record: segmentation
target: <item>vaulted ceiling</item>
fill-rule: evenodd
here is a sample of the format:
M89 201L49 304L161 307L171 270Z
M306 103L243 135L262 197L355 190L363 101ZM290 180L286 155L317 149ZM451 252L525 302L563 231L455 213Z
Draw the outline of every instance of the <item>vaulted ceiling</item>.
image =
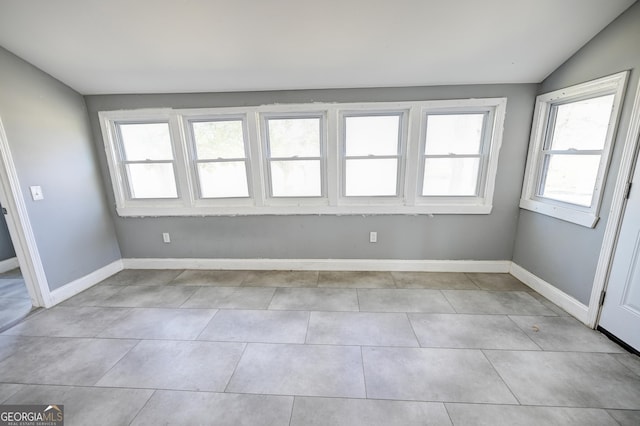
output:
M236 0L0 0L0 45L50 74L83 94L195 92L462 84L511 83L540 82L635 1L628 0Z

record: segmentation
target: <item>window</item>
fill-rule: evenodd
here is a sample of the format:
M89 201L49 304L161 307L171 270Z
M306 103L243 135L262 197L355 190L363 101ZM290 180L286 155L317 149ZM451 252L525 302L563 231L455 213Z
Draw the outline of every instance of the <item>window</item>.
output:
M430 114L426 116L426 127L422 173L422 188L421 195L426 197L435 196L476 196L480 195L481 172L486 165L488 138L484 137L485 118L487 114L481 113L470 113L466 114Z
M625 72L540 96L537 100L525 181L521 203L521 207L588 227L594 227L596 223L613 140L627 73Z
M397 197L400 192L400 170L403 129L401 125L402 117L401 112L389 115L343 115L344 137L344 146L343 167L344 171L343 192L346 197Z
M267 161L268 165L271 197L322 197L322 117L267 117L265 119L265 132L268 156Z
M287 214L488 214L491 210L506 103L505 97L443 101L275 105L229 108L175 109L152 109L121 111L104 111L99 114L118 214L122 216L175 216Z
M246 144L244 119L240 118L193 120L187 122L191 133L193 156L199 192L199 198L205 199L214 198L245 198L249 196Z
M120 145L120 151L127 184L128 192L131 199L151 199L174 198L178 197L175 175L174 156L168 122L152 122L128 123L116 123Z

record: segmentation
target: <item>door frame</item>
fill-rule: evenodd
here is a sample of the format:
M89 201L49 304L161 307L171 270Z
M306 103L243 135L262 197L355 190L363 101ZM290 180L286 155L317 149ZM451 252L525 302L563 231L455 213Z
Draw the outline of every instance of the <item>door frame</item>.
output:
M602 299L601 295L607 289L608 281L622 222L626 208L626 194L627 186L632 178L640 144L640 80L637 80L637 88L623 149L622 157L615 184L613 197L608 220L606 226L591 293L587 315L587 326L594 328L598 325L602 307L601 303ZM636 182L636 186L640 186L640 182ZM633 190L638 191L639 187Z
M18 262L33 305L37 307L50 308L53 304L51 295L26 206L5 130L0 116L0 201L7 210L5 217Z

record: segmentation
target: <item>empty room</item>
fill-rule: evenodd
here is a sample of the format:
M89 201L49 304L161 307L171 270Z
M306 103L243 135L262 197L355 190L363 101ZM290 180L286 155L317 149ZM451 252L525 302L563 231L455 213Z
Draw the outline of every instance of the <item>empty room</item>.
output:
M68 425L640 425L640 4L633 0L467 0L329 1L113 0L0 1L0 355L0 424Z

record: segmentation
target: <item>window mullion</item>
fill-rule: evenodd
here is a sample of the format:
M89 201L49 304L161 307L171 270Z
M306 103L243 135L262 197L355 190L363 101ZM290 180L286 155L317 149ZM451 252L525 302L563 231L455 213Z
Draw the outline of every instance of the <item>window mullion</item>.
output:
M407 113L407 129L404 165L405 169L404 180L404 194L399 194L405 198L406 205L411 206L415 205L419 187L418 180L419 171L422 160L420 153L420 144L421 126L420 113L421 109L413 104Z
M327 112L327 117L325 141L325 146L326 160L325 164L326 176L326 193L328 200L330 206L337 206L339 202L339 198L341 193L341 184L343 177L340 165L340 156L339 115L337 108L330 108Z
M169 126L174 155L174 167L178 189L178 196L183 202L185 206L192 207L195 202L193 184L190 171L186 133L180 122L180 120L177 114L172 114L169 120Z
M265 205L267 178L265 167L264 156L263 151L264 143L261 138L265 136L260 130L259 119L259 115L256 110L247 114L247 140L248 150L247 155L249 159L252 192L255 206L260 207Z

